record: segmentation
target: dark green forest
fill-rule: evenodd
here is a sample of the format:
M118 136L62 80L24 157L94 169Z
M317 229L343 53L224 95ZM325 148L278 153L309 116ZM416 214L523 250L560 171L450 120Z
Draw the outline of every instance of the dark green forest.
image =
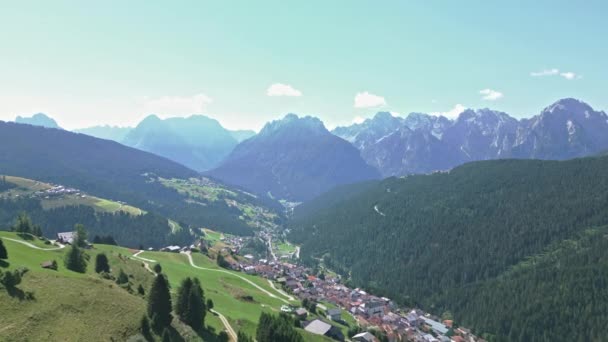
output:
M121 212L115 214L107 213L96 213L92 207L82 206L70 206L57 208L49 210L44 210L37 199L24 199L17 200L0 199L0 229L9 230L14 223L16 218L20 213L25 212L30 216L34 224L41 226L43 235L49 238L55 238L57 233L74 230L74 225L80 223L86 227L91 237L96 235L103 236L112 236L119 245L128 247L137 248L141 246L158 248L170 244L186 245L190 243L193 239L188 229L172 234L166 218L149 212L139 216L134 216Z
M535 256L542 255L567 239L578 239L583 231L608 224L608 157L564 161L504 160L471 163L457 168L448 173L387 179L371 187L340 202L330 193L298 208L290 225L292 239L303 244L300 255L308 261L322 256L328 265L344 274L351 274L350 282L395 299L404 304L415 305L439 314L446 310L452 311L459 323L498 336L498 340L601 340L599 332L608 315L606 280L606 263L601 254L601 245L580 250L579 258L563 257L563 262L553 263L542 269L533 267L524 272L512 272L513 268Z

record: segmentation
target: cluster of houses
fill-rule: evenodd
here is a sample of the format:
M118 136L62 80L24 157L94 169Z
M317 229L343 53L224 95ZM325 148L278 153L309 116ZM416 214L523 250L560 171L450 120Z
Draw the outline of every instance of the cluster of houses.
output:
M275 261L246 259L243 263L232 265L234 269L268 278L280 284L284 289L300 299L323 303L331 303L339 308L327 310L321 303L317 306L324 310L327 319L332 321L343 322L343 315L351 315L365 331L353 337L352 341L377 341L373 334L366 331L379 331L388 337L388 341L443 342L482 342L482 339L472 334L469 329L454 327L452 320L443 320L417 309L405 310L388 298L375 296L359 288L352 289L342 284L339 278L329 276L317 277L306 267L285 262ZM344 340L339 328L318 319L311 321L304 321L302 325L304 329L312 333L328 336L337 340ZM303 314L307 311L301 308Z
M56 185L48 189L34 192L34 195L38 197L48 199L53 197L57 197L65 195L74 195L82 198L86 198L86 194L82 193L80 190L72 188L65 187L61 185Z

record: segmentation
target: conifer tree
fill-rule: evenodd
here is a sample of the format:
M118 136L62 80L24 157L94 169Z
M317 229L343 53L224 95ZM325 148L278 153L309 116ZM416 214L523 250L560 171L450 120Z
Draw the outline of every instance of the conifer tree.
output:
M145 315L143 315L141 321L140 326L140 330L142 334L146 341L153 341L153 337L150 329L150 325L148 317Z
M188 278L183 279L177 291L177 296L175 304L175 311L178 316L181 320L185 322L187 321L186 314L188 307L188 303L190 291L193 283L191 277L186 277Z
M152 319L152 327L158 332L162 331L162 329L169 326L172 319L171 312L172 308L168 282L166 278L163 274L159 274L155 278L149 293L147 310L148 314Z
M95 271L97 273L105 272L108 273L110 272L110 268L107 256L103 253L100 253L96 256Z
M84 225L80 224L76 224L74 227L76 232L76 237L74 243L76 245L79 247L86 247L87 232L86 231Z
M84 254L77 245L73 244L68 252L65 257L64 263L66 268L75 272L83 273L86 271L87 263L85 259Z
M7 250L4 245L2 239L0 239L0 259L8 259L8 254Z
M116 283L119 284L119 285L128 283L128 277L126 273L121 269L120 268L119 274L116 280Z

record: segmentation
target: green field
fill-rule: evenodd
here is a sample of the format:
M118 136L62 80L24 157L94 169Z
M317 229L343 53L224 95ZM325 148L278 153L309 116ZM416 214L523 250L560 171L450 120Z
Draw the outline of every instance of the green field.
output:
M81 274L69 271L63 267L63 260L66 249L40 250L9 240L14 239L30 243L41 248L58 248L37 240L23 240L13 232L0 232L9 253L8 265L1 264L3 270L26 266L29 270L19 287L24 291L33 291L36 299L32 301L20 301L0 291L0 334L8 341L19 340L123 340L136 334L139 320L145 311L145 299L138 295L129 293L110 280L101 279L93 270L95 254L103 252L107 255L114 275L121 269L127 273L134 290L140 283L147 290L154 276L144 267L144 261L132 256L136 251L116 246L97 245L86 253L91 257L87 273ZM278 314L281 306L288 303L298 307L299 301L289 302L286 297L272 288L265 279L219 268L214 261L199 253L192 255L194 264L205 269L199 269L191 266L186 254L156 252L144 252L137 256L160 263L169 280L174 293L183 277L198 277L202 284L206 297L214 301L214 309L225 316L235 331L243 331L254 337L260 313L264 311ZM218 316L208 314L206 320L208 330L218 332L225 329ZM59 265L59 271L41 269L40 262L56 260ZM329 339L301 331L306 341L325 341ZM98 317L104 317L103 323L98 323ZM186 340L199 340L195 335ZM151 267L156 263L147 261Z
M93 207L97 212L114 213L118 211L122 211L134 215L140 215L146 213L140 209L126 204L122 204L117 202L88 195L65 194L60 196L45 198L48 196L41 196L40 201L43 209L47 210L60 207L81 205ZM17 185L17 187L0 193L0 197L7 197L16 198L22 196L31 196L37 191L43 191L52 188L51 184L44 183L29 179L18 177L6 176L6 181Z

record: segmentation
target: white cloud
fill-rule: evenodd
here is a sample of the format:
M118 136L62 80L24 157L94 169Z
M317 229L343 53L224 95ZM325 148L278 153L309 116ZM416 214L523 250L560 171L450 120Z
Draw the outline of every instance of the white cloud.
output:
M200 114L204 112L209 104L213 102L213 99L204 94L200 93L192 96L163 96L155 98L145 97L141 98L141 100L145 113L157 114L163 116L194 114Z
M453 108L445 112L433 112L429 113L432 115L439 116L444 116L450 119L454 119L458 117L461 113L467 109L468 108L461 104L456 104Z
M302 92L294 88L290 85L288 85L280 83L275 83L270 86L267 90L267 95L270 96L284 96L297 97L302 96Z
M554 68L552 69L545 69L538 72L531 72L530 75L534 77L550 76L559 74L559 70Z
M484 89L479 91L480 94L483 95L482 99L484 100L493 101L497 100L505 96L500 92L495 90L489 89Z
M384 98L385 97L377 96L366 91L361 93L357 93L354 99L354 108L367 108L378 107L386 105L386 102Z
M563 72L559 74L561 76L568 80L572 80L578 77L577 76L574 72ZM579 77L580 79L580 76Z
M360 116L356 116L352 121L353 124L360 124L364 122L365 120L366 119Z
M534 77L554 76L558 76L558 75L568 80L580 79L582 77L573 72L560 72L560 70L556 68L551 68L553 69L546 69L536 72L531 72L530 75Z

